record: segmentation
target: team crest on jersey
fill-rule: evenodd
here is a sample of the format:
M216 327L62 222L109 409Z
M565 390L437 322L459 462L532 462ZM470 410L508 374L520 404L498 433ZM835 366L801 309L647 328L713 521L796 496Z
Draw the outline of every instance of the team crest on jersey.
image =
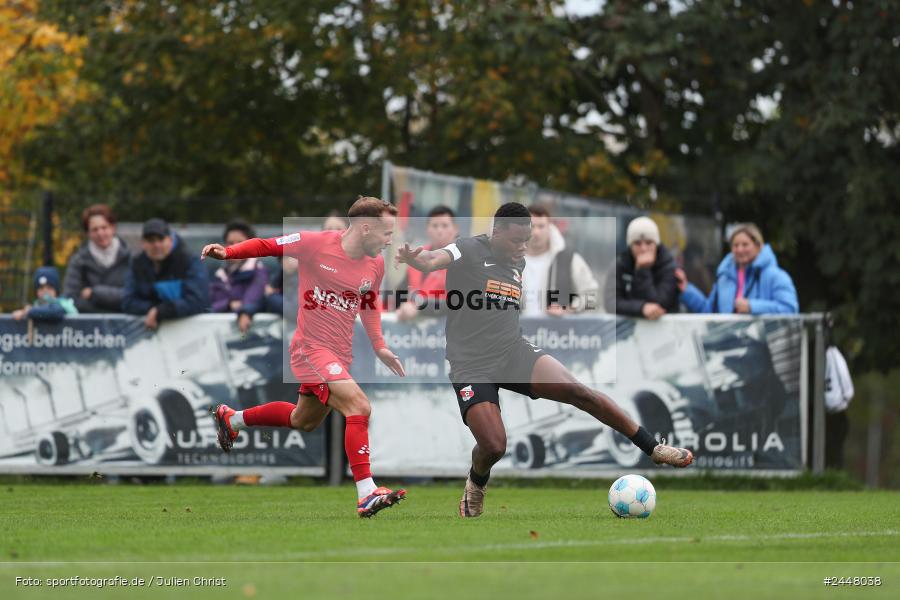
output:
M329 374L333 375L337 375L341 373L343 369L340 364L336 362L328 363L327 367Z
M368 279L362 279L361 284L359 288L359 292L360 296L364 295L370 290L372 286L372 282Z
M472 385L468 385L460 390L459 394L463 401L467 401L474 397L475 394L472 388Z
M519 270L515 268L512 269L513 273L513 280L520 284L522 283L522 278Z

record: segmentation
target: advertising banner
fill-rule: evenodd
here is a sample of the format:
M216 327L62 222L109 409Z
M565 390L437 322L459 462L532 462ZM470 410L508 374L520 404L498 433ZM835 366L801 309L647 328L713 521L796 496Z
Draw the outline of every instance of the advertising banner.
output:
M324 433L264 428L241 432L232 452L226 455L218 447L210 407L222 401L238 409L276 400L296 401L296 386L282 383L282 321L274 315L257 315L247 336L239 334L233 315L205 315L166 323L156 332L148 332L139 318L107 315L70 317L60 323L36 323L0 317L0 472L69 473L199 474L279 470L285 473L320 475L324 473Z
M314 432L262 428L242 432L230 454L220 452L208 408L222 401L240 409L275 400L296 400L296 386L282 382L283 323L277 316L257 315L250 333L242 337L231 315L206 315L164 324L155 334L145 330L140 319L125 317L74 317L57 324L31 324L0 316L0 472L195 474L275 471L312 475L325 474L324 427ZM523 337L561 361L578 377L610 396L653 434L694 450L696 467L715 470L789 473L803 469L805 455L803 318L747 318L730 316L672 315L655 322L593 315L521 320ZM425 318L399 324L391 314L383 317L385 342L398 354L409 376L403 380L388 372L375 357L361 324L355 328L353 372L372 401L371 434L373 468L381 476L462 476L468 467L474 439L462 422L444 358L445 335L443 318ZM605 476L623 469L648 470L655 466L624 437L574 407L500 390L501 407L508 434L508 452L494 472L520 476Z
M655 436L694 450L696 466L702 469L789 472L803 469L805 440L801 404L803 321L798 318L746 318L726 316L677 315L654 322L603 316L522 319L523 335L567 365L581 381L610 382L598 386ZM373 465L381 475L463 476L469 465L473 438L461 420L455 394L446 377L448 367L441 357L442 322L439 318L403 323L383 320L386 341L415 375L411 384L382 372L360 330L354 370L372 369L385 383L365 386L373 401L372 430ZM501 408L508 435L507 455L495 468L496 473L529 476L554 474L564 476L604 475L626 468L640 470L655 468L648 458L622 436L575 407L500 390Z

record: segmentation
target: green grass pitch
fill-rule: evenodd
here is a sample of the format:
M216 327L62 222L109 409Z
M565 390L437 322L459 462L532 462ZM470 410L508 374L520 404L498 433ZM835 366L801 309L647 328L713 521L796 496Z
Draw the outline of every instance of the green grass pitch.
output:
M391 598L616 598L650 594L662 598L755 598L900 597L900 493L881 491L851 492L788 491L772 492L658 490L657 512L647 520L616 519L606 506L607 481L598 481L595 489L495 487L489 490L486 513L481 519L463 520L456 516L461 485L410 486L408 500L368 521L356 518L352 487L244 487L200 485L4 484L0 489L0 598L369 598L386 595ZM144 587L48 587L47 577L144 578ZM824 577L881 577L880 587L824 586ZM192 577L226 578L227 587L206 587L192 582ZM157 577L187 579L187 586L158 585ZM41 578L42 586L16 584L16 577Z

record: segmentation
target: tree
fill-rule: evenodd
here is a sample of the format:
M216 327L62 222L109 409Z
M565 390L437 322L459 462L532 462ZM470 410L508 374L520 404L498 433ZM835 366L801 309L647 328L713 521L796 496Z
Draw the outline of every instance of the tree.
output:
M67 34L51 23L41 20L37 14L37 0L25 0L0 5L0 191L0 203L9 204L13 198L13 192L31 183L30 174L17 150L20 145L32 138L39 127L57 121L73 103L89 97L89 88L78 77L85 40L81 37Z
M88 40L83 75L103 92L44 130L40 141L29 145L27 152L41 172L67 193L125 198L239 196L276 197L307 193L344 193L377 189L381 162L387 158L406 165L489 178L523 177L547 185L566 180L566 172L579 162L578 136L558 122L558 115L571 95L570 51L566 43L568 23L552 11L560 2L457 2L414 0L404 2L251 0L213 5L152 0L147 2L47 3L45 14Z
M656 170L627 168L636 183L690 211L722 210L726 221L753 220L762 225L798 284L803 310L837 310L838 338L846 342L858 366L886 369L896 364L900 343L890 332L900 305L895 289L900 279L900 219L895 208L900 205L900 148L900 66L896 28L897 2L888 0L865 2L743 2L720 0L675 2L659 1L646 3L608 1L600 14L577 21L575 28L581 58L574 63L579 93L570 111L572 121L594 110L602 118L594 132L614 139L622 149L612 160L624 168L656 152Z
M319 95L286 85L281 40L286 26L279 17L282 2L207 4L161 2L59 2L47 5L46 12L88 40L82 74L102 92L90 102L81 103L42 133L41 139L27 147L27 154L62 190L71 194L139 198L254 195L259 196L289 195L306 186L320 187L320 173L326 171L314 130ZM313 64L294 77L312 76ZM313 47L309 46L295 49L304 53Z
M896 292L900 283L900 168L900 60L900 37L897 33L897 2L884 0L861 3L843 2L765 3L772 36L772 58L765 66L779 99L779 114L768 122L756 145L754 157L736 183L743 199L753 201L783 240L797 240L790 264L812 286L803 289L806 309L837 308L839 338L847 343L859 366L892 369L900 353L900 341L891 333L900 307L900 297Z

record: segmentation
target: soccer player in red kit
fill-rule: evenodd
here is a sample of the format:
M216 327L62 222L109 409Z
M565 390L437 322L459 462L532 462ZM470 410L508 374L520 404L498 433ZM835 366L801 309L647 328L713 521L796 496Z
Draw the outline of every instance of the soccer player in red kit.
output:
M345 449L358 491L358 515L368 518L403 499L407 492L376 486L372 477L369 458L368 424L371 407L366 395L349 374L352 358L352 338L355 319L359 315L378 358L400 377L405 375L400 359L384 344L377 298L384 271L383 249L390 245L397 211L394 206L377 198L360 197L348 211L350 226L346 231L300 232L269 239L251 239L229 247L213 244L204 247L200 256L223 260L265 256L290 256L299 260L299 309L296 328L290 347L292 373L301 383L297 403L272 402L238 412L223 404L215 407L214 412L220 447L227 453L241 429L256 426L290 427L304 431L313 431L333 408L346 418Z

